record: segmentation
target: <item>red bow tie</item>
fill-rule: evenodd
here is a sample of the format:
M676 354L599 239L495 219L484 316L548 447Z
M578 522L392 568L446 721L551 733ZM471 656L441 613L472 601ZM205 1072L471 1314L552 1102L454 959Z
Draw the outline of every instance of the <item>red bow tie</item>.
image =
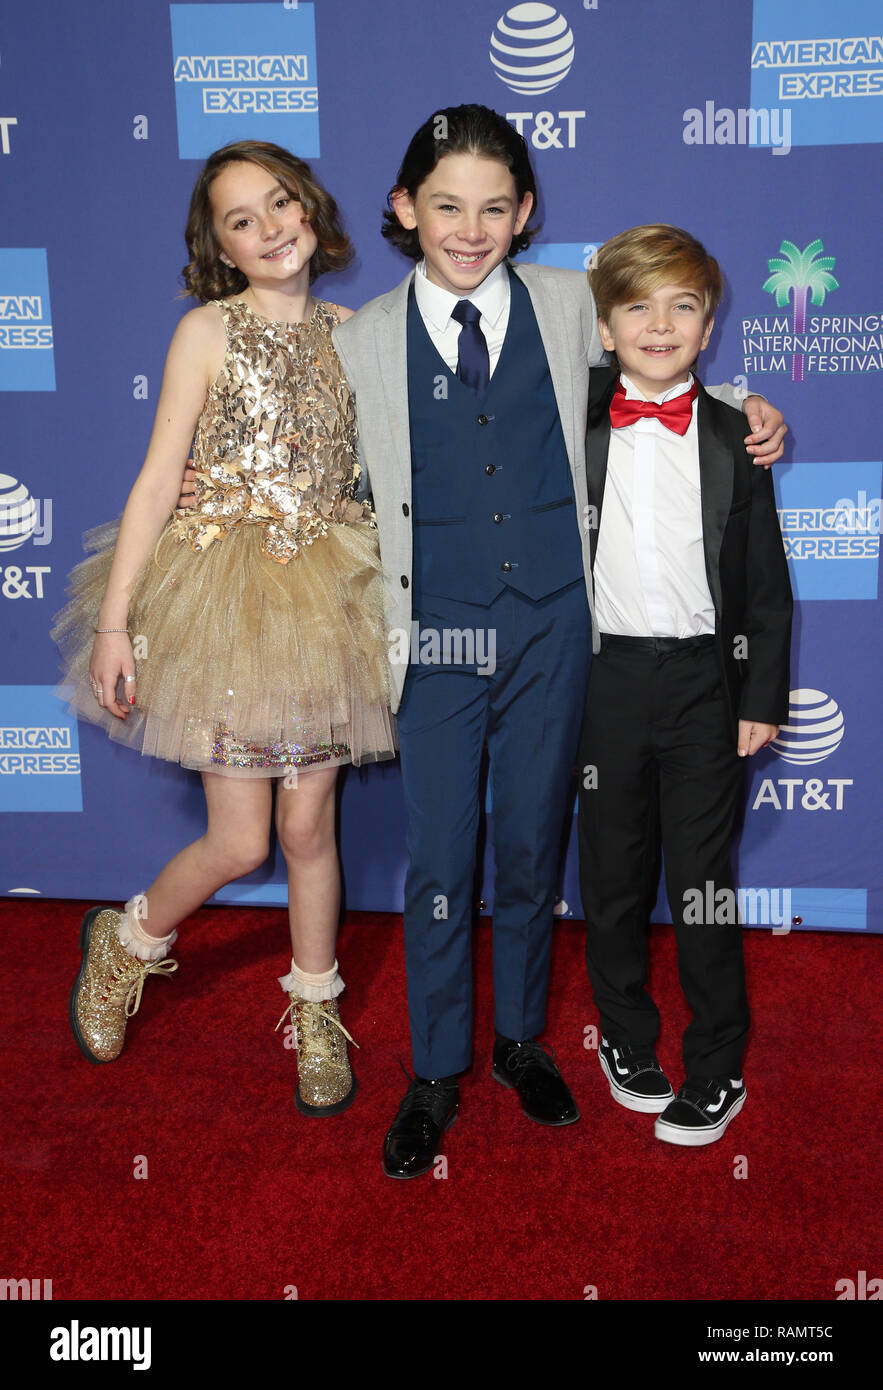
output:
M692 404L698 393L698 387L695 380L689 391L663 403L639 400L627 399L622 384L618 384L610 405L611 428L617 429L631 425L641 418L656 418L669 429L682 436L686 433L692 418Z

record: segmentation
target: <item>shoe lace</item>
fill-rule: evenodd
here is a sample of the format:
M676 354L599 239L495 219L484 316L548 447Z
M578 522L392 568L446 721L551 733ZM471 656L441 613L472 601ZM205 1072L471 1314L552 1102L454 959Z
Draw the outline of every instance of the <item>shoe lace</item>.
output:
M517 1074L529 1065L540 1065L546 1070L557 1071L554 1048L545 1044L534 1041L528 1041L519 1045L518 1049L513 1049L506 1063L506 1070Z
M135 972L131 973L128 968L122 973L115 973L107 996L110 1002L116 1004L124 1003L125 1014L127 1018L133 1017L140 1007L144 983L149 975L170 975L178 969L178 961L168 957L160 960L149 962L133 958Z
M415 1076L411 1076L399 1058L399 1064L403 1072L409 1081L409 1088L399 1107L396 1118L400 1119L406 1115L414 1113L425 1113L433 1115L439 1103L439 1088L420 1080Z
M298 1006L306 1002L300 996L292 995L289 1003L285 1008L274 1030L278 1031L288 1014L293 1025L296 1048L299 1043L299 1031L302 1025L301 1021L297 1015ZM315 1008L313 1011L316 1016L325 1020L336 1027L353 1046L360 1048L340 1020L340 1019L320 1008Z

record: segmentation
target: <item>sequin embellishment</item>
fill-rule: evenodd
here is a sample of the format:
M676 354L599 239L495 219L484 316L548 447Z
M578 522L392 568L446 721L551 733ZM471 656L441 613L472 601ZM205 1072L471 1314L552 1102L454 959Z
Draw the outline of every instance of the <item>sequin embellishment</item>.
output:
M282 769L286 767L305 768L317 765L332 759L338 760L349 755L351 749L344 743L331 742L319 744L298 745L283 741L266 745L260 745L237 738L226 725L220 723L215 731L211 754L211 766L251 768L257 767Z
M264 552L284 565L335 524L374 524L370 506L353 498L359 471L355 447L355 408L331 342L331 328L339 321L333 306L319 300L309 321L287 324L264 320L244 304L214 301L224 317L228 345L223 368L211 387L194 438L195 506L173 522L173 533L198 553L243 525L260 525Z

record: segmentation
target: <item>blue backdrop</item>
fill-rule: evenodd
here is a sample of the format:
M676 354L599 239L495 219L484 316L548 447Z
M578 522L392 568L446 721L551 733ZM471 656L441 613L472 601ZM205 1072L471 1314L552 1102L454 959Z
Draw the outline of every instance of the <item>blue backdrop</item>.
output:
M232 138L271 138L309 159L341 204L359 256L347 274L319 283L318 292L354 307L394 285L410 267L379 235L380 215L410 134L437 107L477 100L504 112L528 139L538 176L543 230L531 257L580 268L604 238L639 221L664 220L690 228L721 261L729 284L704 370L705 380L748 380L783 409L792 431L775 479L796 597L790 728L750 765L738 870L748 922L882 932L876 651L881 465L880 428L881 309L879 144L883 138L883 47L878 0L742 0L713 8L704 0L556 0L555 5L459 0L405 6L398 0L199 4L35 1L8 7L0 31L0 168L4 212L0 254L0 386L4 416L0 484L0 794L0 893L118 900L144 888L169 856L201 832L203 800L197 777L110 745L102 733L69 720L52 694L58 658L47 634L87 527L118 514L146 450L168 341L188 301L177 298L187 200L203 156ZM346 773L340 816L348 907L399 910L405 866L404 821L397 765ZM260 903L285 901L283 865L274 861L218 897ZM560 914L581 916L572 846L563 869ZM486 859L483 898L492 907L492 862Z

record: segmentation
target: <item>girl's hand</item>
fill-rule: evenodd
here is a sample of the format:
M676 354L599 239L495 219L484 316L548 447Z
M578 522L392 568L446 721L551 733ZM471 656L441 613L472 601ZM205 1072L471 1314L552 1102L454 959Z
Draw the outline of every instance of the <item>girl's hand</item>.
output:
M131 641L126 633L116 634L97 634L93 647L90 664L90 679L93 695L100 706L125 722L130 706L135 704L136 687L135 680L135 665ZM125 702L116 697L116 687L121 676L125 684Z

